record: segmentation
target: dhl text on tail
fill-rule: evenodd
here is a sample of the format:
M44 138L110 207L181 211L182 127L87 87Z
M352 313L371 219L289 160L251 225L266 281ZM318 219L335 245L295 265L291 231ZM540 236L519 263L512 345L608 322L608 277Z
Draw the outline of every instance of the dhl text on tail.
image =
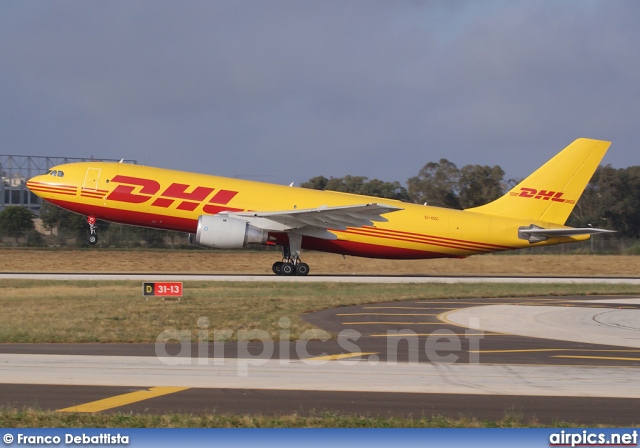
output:
M59 207L86 216L90 227L89 244L97 243L96 220L106 221L189 233L190 243L204 247L225 249L240 248L250 244L274 244L282 247L282 260L274 262L273 271L279 275L307 275L310 267L300 259L301 248L362 257L397 259L419 259L468 256L535 246L568 243L587 239L593 234L608 231L594 228L572 228L564 225L609 146L609 142L582 138L575 141L502 197L486 205L466 210L456 210L343 193L314 190L120 163L86 162L60 165L28 181L27 186L32 192Z

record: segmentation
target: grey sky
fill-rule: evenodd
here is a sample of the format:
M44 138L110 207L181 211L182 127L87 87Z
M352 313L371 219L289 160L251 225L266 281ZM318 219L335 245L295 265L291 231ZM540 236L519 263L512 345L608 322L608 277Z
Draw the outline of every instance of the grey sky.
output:
M0 1L0 153L79 157L132 158L144 164L280 183L302 182L316 175L339 177L348 174L405 182L426 163L445 157L460 166L471 164L501 165L510 177L523 177L579 136L612 140L613 144L604 162L617 167L640 165L640 81L640 26L640 2L632 0L604 1L320 1L47 1Z

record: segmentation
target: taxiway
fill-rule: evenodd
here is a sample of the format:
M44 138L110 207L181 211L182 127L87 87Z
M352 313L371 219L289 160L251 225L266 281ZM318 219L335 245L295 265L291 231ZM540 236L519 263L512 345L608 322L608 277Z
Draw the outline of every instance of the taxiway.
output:
M437 415L489 419L499 418L508 410L544 423L567 421L588 424L636 424L640 409L640 328L640 299L636 297L578 297L419 300L372 304L326 310L306 315L305 319L338 338L310 341L274 342L266 341L190 344L0 344L0 405L29 406L68 412L173 412L296 413L344 412L374 415Z

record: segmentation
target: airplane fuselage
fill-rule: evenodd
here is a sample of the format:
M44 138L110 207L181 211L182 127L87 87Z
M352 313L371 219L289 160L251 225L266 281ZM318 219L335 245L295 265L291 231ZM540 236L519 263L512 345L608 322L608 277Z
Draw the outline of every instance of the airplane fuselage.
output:
M200 215L213 215L223 212L273 211L311 209L323 206L346 206L368 202L389 204L403 209L385 215L389 222L376 222L369 226L349 227L343 230L329 230L338 237L332 240L303 236L302 248L363 257L398 259L420 259L465 256L530 247L532 243L519 237L518 228L531 225L545 228L559 225L522 218L516 218L414 204L385 199L328 191L322 191L134 165L103 162L82 162L53 167L51 173L35 177L27 183L28 188L49 202L73 212L111 222L191 233L196 232ZM550 191L539 192L523 189L522 200L537 201L562 201L571 199L555 197ZM541 241L532 245L547 245L588 239L588 234ZM269 232L273 244L286 245L287 233Z

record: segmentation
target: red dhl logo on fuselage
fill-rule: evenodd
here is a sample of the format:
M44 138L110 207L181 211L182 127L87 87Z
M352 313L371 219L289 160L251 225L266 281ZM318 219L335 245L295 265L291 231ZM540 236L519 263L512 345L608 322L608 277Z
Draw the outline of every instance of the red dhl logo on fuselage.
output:
M173 183L168 187L150 205L162 208L168 208L178 201L177 210L193 211L202 203L207 202L203 209L204 213L215 214L221 211L242 211L244 210L228 207L220 207L229 203L238 193L237 191L223 190L215 191L215 188L200 186L194 188L190 185L178 183ZM143 204L154 198L161 189L160 183L154 180L128 176L117 175L110 181L120 183L107 197L107 200L136 204Z
M510 196L516 196L520 197L536 199L541 200L550 200L556 202L571 204L575 204L575 200L566 199L562 198L563 194L562 192L549 191L545 190L539 190L531 188L520 188L520 192L512 192Z

